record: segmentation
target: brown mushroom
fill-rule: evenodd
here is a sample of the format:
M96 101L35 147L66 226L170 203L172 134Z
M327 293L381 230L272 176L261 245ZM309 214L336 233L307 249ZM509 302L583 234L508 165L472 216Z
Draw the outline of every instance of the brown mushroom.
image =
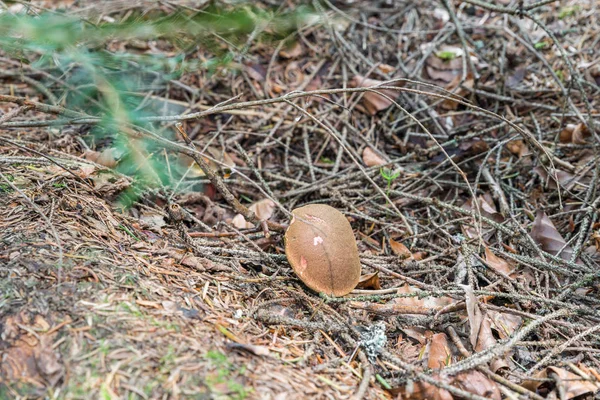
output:
M360 278L361 268L357 245L350 224L343 214L334 208L324 204L312 204L292 210L293 219L285 234L285 251L287 258L295 273L307 286L315 291L337 296L345 295L355 288Z

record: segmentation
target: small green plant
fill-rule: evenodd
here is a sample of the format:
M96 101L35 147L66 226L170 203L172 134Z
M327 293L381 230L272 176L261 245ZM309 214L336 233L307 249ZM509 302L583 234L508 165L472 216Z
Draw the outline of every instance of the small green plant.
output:
M215 368L215 372L206 377L206 385L213 395L217 398L223 398L243 400L248 397L252 389L249 389L234 379L237 376L244 375L246 371L245 365L239 368L232 363L224 353L212 350L206 353L206 357ZM223 393L223 387L226 387L226 393Z
M454 52L450 51L443 51L436 53L436 56L446 62L448 62L456 58L457 56L458 55Z
M391 189L391 184L399 177L401 172L400 171L396 172L395 172L388 168L381 168L380 170L380 174L387 184L386 193L388 196Z
M91 22L76 16L45 12L34 15L24 14L0 13L0 47L3 53L35 69L43 70L64 82L60 87L47 82L51 96L45 102L61 100L61 104L73 115L84 115L95 120L89 133L83 140L107 143L119 154L119 161L115 169L134 178L131 186L120 193L119 202L124 207L129 207L147 188L178 188L178 180L167 172L161 146L153 140L137 138L135 132L142 130L171 140L175 140L175 132L160 129L151 119L165 111L160 102L148 101L148 95L167 90L171 82L195 71L206 71L208 76L218 73L240 74L239 50L251 41L268 45L276 43L314 19L315 11L309 6L300 6L290 11L254 6L252 2L230 5L223 2L209 2L200 12L183 6L170 13L159 10L129 13L120 20ZM150 41L161 41L170 55L148 54L126 46L123 51L112 51L111 43L125 44L136 41ZM0 193L10 191L5 182L0 181ZM197 52L203 55L195 58L188 55Z
M576 5L574 6L570 6L564 7L559 10L559 13L558 18L560 19L564 19L574 15L580 10L580 6Z
M176 358L176 353L175 349L173 345L169 345L165 354L159 359L160 365L160 372L163 374L168 374L170 370L174 367Z

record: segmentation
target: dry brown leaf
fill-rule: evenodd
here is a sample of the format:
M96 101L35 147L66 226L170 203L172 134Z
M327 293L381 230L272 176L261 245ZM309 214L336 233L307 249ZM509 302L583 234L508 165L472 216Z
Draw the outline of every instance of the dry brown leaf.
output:
M211 261L205 258L193 256L194 255L186 255L180 262L180 264L194 269L198 271L204 271L206 270L205 265L207 262L213 263Z
M506 148L513 154L521 158L529 154L529 150L526 143L522 140L515 140L511 141L506 144Z
M421 290L415 287L406 284L397 290L397 294L414 294L414 297L399 297L386 304L370 303L352 301L348 303L350 307L360 309L366 310L370 312L382 315L413 314L429 315L433 312L437 312L444 307L457 301L447 296L439 297L428 296L424 297L420 295Z
M441 46L439 50L427 58L425 68L427 74L431 79L441 81L444 83L448 84L458 77L462 76L462 66L464 54L462 47L456 46ZM478 60L474 55L470 54L468 55L477 67ZM429 44L425 44L424 46L429 46Z
M254 227L254 224L247 222L244 216L240 214L236 214L231 221L231 223L235 228L240 229L250 229Z
M0 365L0 375L10 381L20 381L40 387L55 384L62 374L63 367L60 361L60 355L54 348L53 342L56 332L49 334L45 333L51 327L40 314L32 318L25 313L21 314L8 316L0 327L4 344L4 348ZM38 332L34 335L29 332Z
M166 225L165 219L163 215L161 214L149 212L144 212L139 218L143 228L153 231L157 233L162 233L161 228Z
M301 43L298 41L285 49L283 49L279 52L279 56L280 56L287 59L294 58L301 56L303 53L303 49Z
M284 73L285 81L288 86L288 90L293 89L297 87L303 83L305 78L305 74L298 61L294 61L288 63L285 68Z
M482 318L478 331L477 339L476 344L474 347L477 352L483 351L484 350L495 345L496 344L496 340L492 333L491 326L491 322L487 314Z
M586 138L590 136L591 134L587 127L582 123L576 124L568 124L561 132L559 136L561 143L585 144L587 143Z
M394 103L391 99L394 99L398 96L399 92L391 89L382 89L372 88L382 94L380 94L370 91L363 93L362 102L366 112L371 115L374 115L378 112L386 109ZM401 82L386 83L382 81L366 78L362 76L356 75L350 83L350 87L359 88L364 88L376 86L384 84L384 86L394 86L398 87L403 86Z
M431 369L441 369L449 365L451 358L451 353L448 345L447 336L443 333L438 333L433 335L429 344L429 354L427 363L427 367Z
M412 387L412 391L410 393L406 387L395 388L390 391L393 395L400 395L402 400L453 400L453 396L447 391L427 382L415 382ZM441 378L436 374L432 375L436 380L447 381L443 383L449 384L448 378Z
M497 272L507 276L510 276L513 270L513 266L507 261L497 256L485 245L485 251L486 261L489 266Z
M478 352L482 351L494 346L497 342L492 332L490 317L482 312L477 301L477 299L471 287L467 285L461 285L465 291L465 299L469 325L470 329L470 333L469 338L474 350ZM502 358L494 358L491 363L490 368L495 372L500 369L508 367L507 362Z
M361 276L359 280L359 282L356 287L358 289L370 289L377 290L381 289L381 288L378 271L374 273L366 274Z
M410 306L421 306L431 310L432 309L441 308L456 302L456 300L447 296L435 297L432 296L422 297L420 295L421 290L408 284L405 284L398 289L397 294L416 294L416 297L401 297L397 298L392 301L394 304Z
M558 188L557 179L561 187L570 190L577 184L579 180L576 175L568 172L556 169L553 173L549 174L546 169L540 166L537 166L532 170L536 173L544 180L548 181L548 187L554 189Z
M446 87L446 90L453 93L454 96L458 96L463 97L470 93L468 89L472 89L474 85L473 75L469 72L466 78L463 82L461 75L457 75ZM460 104L456 100L450 99L444 99L441 104L441 107L446 110L456 110ZM449 97L453 97L450 94Z
M385 74L388 74L392 73L395 69L395 68L387 64L379 64L377 67L381 72Z
M274 212L275 207L275 203L270 199L263 199L252 204L249 208L252 212L253 211L260 220L267 220L271 218Z
M461 286L465 291L465 300L468 319L470 330L469 339L472 346L475 349L477 346L479 335L480 330L484 319L484 315L481 311L477 302L477 298L474 293L472 288L466 284Z
M452 384L457 387L466 391L483 397L492 400L501 400L502 398L500 390L497 384L482 373L476 370L470 370L457 374L454 378Z
M494 202L492 196L488 193L477 197L477 204L479 204L479 210L481 213L481 215L494 221L500 223L504 222L504 217L497 210ZM469 198L465 203L463 207L468 210L476 212L476 207L474 207L472 198Z
M381 165L385 165L386 161L376 153L368 146L363 150L362 157L363 161L365 165L369 167Z
M406 334L407 337L411 338L419 343L419 344L424 345L426 344L427 338L426 332L425 328L415 327L401 327L402 331Z
M245 70L249 77L254 80L260 82L264 81L266 77L266 69L260 64L249 64L245 66Z
M478 334L477 343L475 349L478 353L485 350L496 345L497 341L492 332L491 326L492 324L490 317L486 314L482 321ZM493 359L490 363L490 369L495 373L501 369L505 369L509 367L509 365L506 360L502 357L498 357Z
M531 236L535 242L539 244L544 251L554 255L558 255L560 250L560 257L565 260L570 260L573 250L570 246L566 246L566 242L546 214L542 211L537 211L531 232Z
M533 380L525 381L522 385L529 390L535 392L543 385L547 385L545 381L540 381L540 379L545 379L553 376L557 381L557 386L561 386L564 390L564 397L561 397L568 400L585 394L596 393L599 389L594 383L584 379L578 375L561 368L550 366L539 372L533 377L538 380ZM559 397L556 393L555 398ZM553 390L556 391L557 387Z
M78 169L74 171L73 172L78 176L81 178L86 179L90 177L96 170L96 167L93 165L84 164L86 165L80 165Z
M255 213L257 217L261 220L268 220L273 215L275 207L275 203L269 199L265 199L258 201L249 206L249 209ZM231 221L231 224L238 229L252 229L255 225L247 221L246 220L243 215L237 213Z
M412 254L408 248L402 243L393 239L389 239L390 246L394 254L400 257L405 258L412 258Z
M496 330L498 334L501 339L505 339L512 335L522 324L522 317L513 314L498 312L499 311L488 310L487 314L491 320L492 324L492 329Z
M117 158L117 150L113 148L107 148L101 152L91 150L87 150L84 154L84 158L88 160L104 166L108 168L112 168L116 167L118 163Z

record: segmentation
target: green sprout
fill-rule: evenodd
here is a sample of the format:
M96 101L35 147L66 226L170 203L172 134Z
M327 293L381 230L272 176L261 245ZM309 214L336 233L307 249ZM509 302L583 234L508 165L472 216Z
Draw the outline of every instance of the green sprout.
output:
M386 195L390 196L389 195L389 193L391 189L391 185L400 175L400 171L396 172L388 168L383 168L383 166L380 170L380 174L382 177L387 183Z
M574 15L580 10L580 7L577 5L573 6L571 6L560 8L558 18L560 19L564 19Z
M456 58L457 56L457 54L451 51L442 51L437 53L436 52L436 56L446 62L448 62Z

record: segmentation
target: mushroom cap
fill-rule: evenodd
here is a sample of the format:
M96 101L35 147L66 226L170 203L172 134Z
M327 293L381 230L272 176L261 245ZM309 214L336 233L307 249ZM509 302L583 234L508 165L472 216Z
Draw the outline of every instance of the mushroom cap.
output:
M316 291L336 296L342 296L353 290L358 283L361 273L361 266L356 241L350 224L346 218L341 212L330 206L321 204L312 204L292 210L293 218L285 234L285 251L288 261L299 278L310 288Z

